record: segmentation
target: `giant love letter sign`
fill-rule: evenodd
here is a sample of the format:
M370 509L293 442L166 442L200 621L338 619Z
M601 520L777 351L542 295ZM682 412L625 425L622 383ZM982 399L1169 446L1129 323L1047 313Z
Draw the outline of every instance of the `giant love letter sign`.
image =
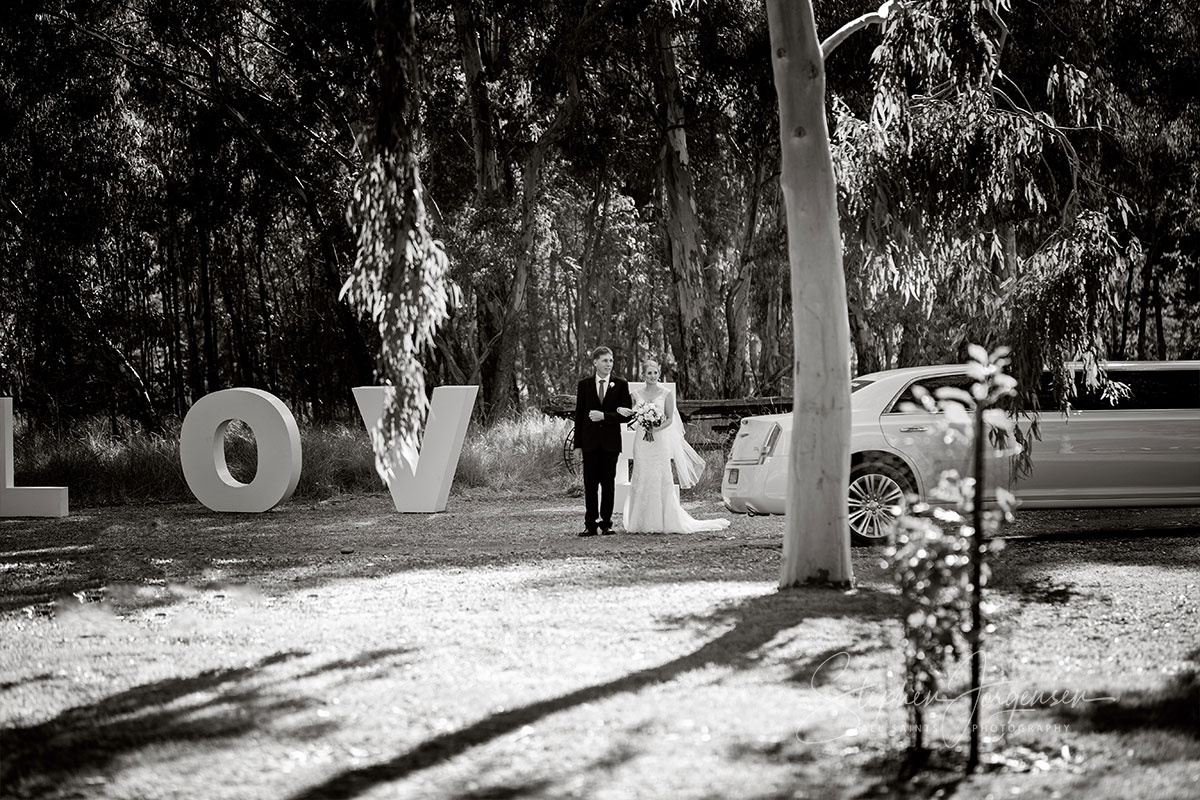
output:
M410 469L396 453L392 454L393 471L384 478L398 512L444 512L479 386L441 386L434 389L429 415L425 426L420 454L415 469ZM365 386L352 389L367 430L374 430L381 420L385 402L392 388L384 386Z
M14 487L13 402L11 398L0 398L0 517L64 517L68 515L68 489L64 487Z
M200 398L187 413L181 428L179 451L185 481L197 500L214 511L253 513L268 511L291 496L298 485L302 466L300 434L294 416L283 402L268 392L247 387L217 391ZM435 387L418 460L411 469L393 453L394 473L384 478L397 511L422 513L444 511L479 386ZM68 490L64 487L14 487L12 398L0 398L0 517L62 517L68 515ZM224 440L230 422L243 420L254 433L257 450L257 474L248 485L233 479L225 459ZM379 423L390 387L372 386L353 388L362 418L370 430Z
M179 446L184 478L197 500L215 512L264 512L289 498L297 486L301 472L301 442L295 418L285 404L273 395L259 389L235 388L211 393L201 398L189 409L182 426ZM224 437L229 424L235 419L244 421L253 431L257 447L258 461L256 475L251 483L244 484L234 479L229 472L224 453Z

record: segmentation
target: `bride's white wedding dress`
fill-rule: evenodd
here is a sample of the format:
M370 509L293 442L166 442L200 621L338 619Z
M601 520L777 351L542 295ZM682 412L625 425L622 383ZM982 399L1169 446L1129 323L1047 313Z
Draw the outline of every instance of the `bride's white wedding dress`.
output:
M630 489L624 508L624 528L631 532L691 533L721 530L731 525L729 519L696 520L682 508L675 491L671 465L674 458L684 488L694 485L705 462L683 439L682 426L677 414L672 413L671 424L654 430L654 441L646 441L640 428L635 429L632 457L634 462ZM651 401L665 416L670 397L665 390ZM634 393L635 405L647 401Z

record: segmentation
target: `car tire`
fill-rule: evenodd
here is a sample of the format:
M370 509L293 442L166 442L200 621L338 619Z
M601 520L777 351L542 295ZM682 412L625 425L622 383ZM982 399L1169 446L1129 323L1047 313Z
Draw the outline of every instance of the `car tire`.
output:
M894 509L899 508L902 512L907 506L907 495L914 491L911 481L904 471L889 463L882 461L865 461L852 467L850 475L848 517L852 544L858 546L870 546L886 543L897 514Z

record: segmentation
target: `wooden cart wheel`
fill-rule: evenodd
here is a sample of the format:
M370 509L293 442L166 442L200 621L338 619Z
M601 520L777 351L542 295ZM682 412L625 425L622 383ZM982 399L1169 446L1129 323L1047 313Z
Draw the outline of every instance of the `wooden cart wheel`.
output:
M574 442L574 428L568 430L563 445L563 459L567 469L571 475L576 476L581 474L582 460L580 456L576 454Z

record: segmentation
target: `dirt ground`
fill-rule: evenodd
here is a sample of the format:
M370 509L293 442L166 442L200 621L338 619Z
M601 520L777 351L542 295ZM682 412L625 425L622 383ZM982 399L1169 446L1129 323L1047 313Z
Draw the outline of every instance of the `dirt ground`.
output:
M736 517L726 532L576 538L578 502L570 498L453 498L446 514L396 515L385 496L354 496L321 503L291 503L257 517L218 515L193 505L80 509L64 520L0 520L0 796L39 798L479 798L490 797L712 798L1005 797L1200 797L1200 509L1023 513L994 561L992 632L985 655L986 772L961 781L965 698L952 695L926 715L935 756L914 782L897 782L907 739L897 601L873 550L855 550L856 591L776 590L783 519ZM695 516L720 516L719 502L691 504Z

